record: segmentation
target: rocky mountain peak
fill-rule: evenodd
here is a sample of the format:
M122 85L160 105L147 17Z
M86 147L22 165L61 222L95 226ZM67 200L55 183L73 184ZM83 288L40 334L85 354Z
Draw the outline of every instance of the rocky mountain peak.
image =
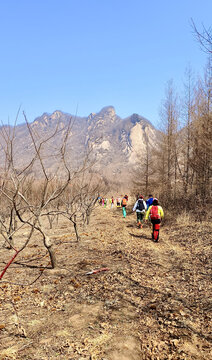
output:
M57 110L53 112L51 116L51 119L55 119L53 120L60 118L63 114L61 111Z
M113 106L109 106L102 108L97 114L91 113L88 118L88 130L93 136L94 132L97 137L102 136L109 132L111 132L111 128L112 128L117 124L120 119L116 114L115 109Z
M131 116L126 119L127 120L131 121L129 122L133 124L140 123L145 123L149 125L153 125L149 122L150 121L136 113L133 113Z
M142 119L143 118L136 113L135 113L131 115L130 118L132 123L136 123L141 121Z
M112 117L116 115L115 108L112 106L105 106L107 107L103 107L99 113L100 116L100 114L103 115L108 116L112 116Z
M157 131L148 120L138 114L134 113L130 116L124 119L121 118L117 115L114 106L105 106L97 113L92 112L88 117L74 117L71 135L68 141L69 151L68 155L74 166L78 166L78 163L87 149L88 143L94 148L93 155L96 161L95 168L104 175L109 177L116 174L120 174L123 164L130 166L137 161L137 154L145 154L147 139L150 146L154 146L156 142L158 133ZM64 129L72 115L58 110L51 114L45 113L41 116L36 118L32 124L35 133L40 135L45 138L54 131L57 124L59 123L59 129ZM17 163L20 167L27 162L30 158L31 140L26 126L24 123L21 128L17 127L16 135L17 139ZM59 132L57 138L52 140L51 146L55 148L61 146L62 136L63 132ZM54 164L47 153L46 159L48 168L53 172L57 164ZM3 155L0 150L0 160Z
M93 119L93 118L96 114L92 112L93 113L90 113L88 117L88 121L92 119Z

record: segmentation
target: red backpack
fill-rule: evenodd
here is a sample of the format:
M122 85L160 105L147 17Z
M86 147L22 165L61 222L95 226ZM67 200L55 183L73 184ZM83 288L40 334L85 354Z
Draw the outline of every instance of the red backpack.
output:
M150 211L150 218L151 220L160 219L160 216L158 211L158 207L157 205L153 205Z

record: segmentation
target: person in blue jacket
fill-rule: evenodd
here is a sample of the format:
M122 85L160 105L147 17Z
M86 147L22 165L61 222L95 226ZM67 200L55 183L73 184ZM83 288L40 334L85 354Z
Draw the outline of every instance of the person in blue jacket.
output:
M147 209L148 211L148 208L152 205L153 201L153 199L154 199L152 195L150 193L148 200L146 200Z

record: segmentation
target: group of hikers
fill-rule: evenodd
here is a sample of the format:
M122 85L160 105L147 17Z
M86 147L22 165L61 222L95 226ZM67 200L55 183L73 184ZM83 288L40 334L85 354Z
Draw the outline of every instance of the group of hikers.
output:
M146 201L144 200L142 195L138 196L138 198L134 205L133 210L134 211L136 211L137 217L137 223L139 228L143 228L142 227L143 218L147 223L148 219L151 221L152 225L152 239L156 242L160 241L159 240L159 235L160 225L161 221L164 216L164 213L162 208L159 204L159 202L157 198L152 198L154 197L150 194L148 199Z
M108 203L109 203L111 209L113 208L116 203L116 208L121 207L121 197L117 197L115 200L113 196L112 197L108 199L109 198L100 197L98 198L99 202L99 204L103 206L103 207L107 207Z
M152 224L152 238L155 242L159 242L159 233L161 221L164 216L163 208L159 204L158 198L155 198L150 194L147 200L145 201L142 195L137 195L137 199L134 205L132 210L136 212L137 218L137 224L140 229L143 227L143 220L147 221L150 220ZM122 207L122 213L124 218L126 218L126 209L128 201L128 195L126 195L121 199L118 197L116 200L116 207ZM99 201L100 204L105 207L107 206L108 199L100 198ZM110 207L113 208L115 201L113 195L109 200Z

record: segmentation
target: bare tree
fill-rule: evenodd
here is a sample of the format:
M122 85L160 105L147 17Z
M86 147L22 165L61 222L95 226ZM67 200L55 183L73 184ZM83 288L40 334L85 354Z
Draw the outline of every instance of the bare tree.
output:
M161 181L162 181L166 188L166 192L169 197L176 193L177 166L176 159L177 154L176 151L176 145L178 125L178 115L179 117L177 106L177 97L175 93L172 80L167 83L166 93L166 97L162 105L161 113L162 127L161 140L158 152L157 153L157 164L159 169L163 170ZM172 191L174 186L174 192Z
M16 164L15 147L15 129L11 132L10 128L2 127L1 132L1 146L4 153L4 170L1 175L0 192L0 207L6 211L1 211L0 224L0 233L8 246L14 250L15 254L5 268L0 276L0 280L9 266L18 254L24 250L29 243L34 233L40 234L44 245L49 255L52 269L56 266L56 259L53 245L44 226L44 218L58 217L60 215L67 216L75 227L77 238L78 234L76 228L76 213L82 206L82 194L78 193L74 194L71 185L75 184L87 169L93 165L89 161L89 152L78 169L71 171L71 165L67 155L67 144L70 136L71 126L71 119L65 128L60 129L57 125L51 135L43 138L36 134L24 114L24 116L33 148L31 152L31 157L27 163L21 166ZM51 153L57 168L52 175L45 162L45 152L49 145L59 134L61 137L61 144L59 148L51 149ZM64 207L64 196L70 196L69 208ZM40 179L36 180L31 174L37 171L39 169ZM17 239L21 229L24 229L24 235L17 244Z
M178 149L176 158L180 179L179 179L182 183L183 190L185 199L187 197L189 188L191 191L194 176L194 172L191 166L192 144L192 128L194 109L194 83L192 71L190 67L187 67L185 74L184 93L181 102L182 109L181 113L182 119L182 124L183 128L180 131L178 136L179 140L177 143L177 147Z
M133 168L132 175L133 192L136 194L141 193L145 195L146 197L151 192L153 192L153 188L154 190L156 184L154 175L155 173L155 166L154 159L155 151L154 145L150 145L149 140L147 135L145 133L145 140L144 149L141 153L137 154L137 159L136 163Z
M193 30L195 36L197 40L200 44L203 51L211 55L212 53L212 28L206 29L204 25L202 25L202 31L199 31L197 28L193 19L191 19L191 23Z
M211 196L211 179L212 171L211 167L212 149L212 105L211 90L212 82L211 67L209 66L206 70L204 81L200 81L198 88L196 92L195 103L195 109L192 129L193 147L191 163L195 176L196 194L201 196L203 202L204 201Z

